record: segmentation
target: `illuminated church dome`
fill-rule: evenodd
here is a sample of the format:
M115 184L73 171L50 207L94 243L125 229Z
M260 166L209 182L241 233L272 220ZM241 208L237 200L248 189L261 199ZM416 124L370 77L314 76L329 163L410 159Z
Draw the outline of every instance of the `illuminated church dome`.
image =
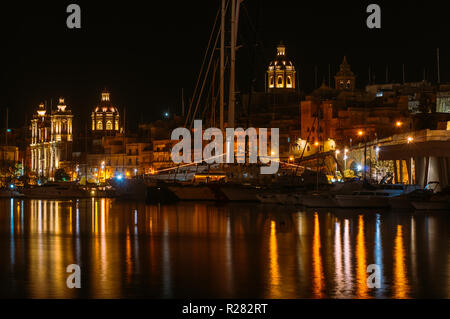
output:
M99 104L95 108L91 115L92 123L92 131L99 134L104 135L114 135L120 131L120 117L118 109L111 103L110 98L110 93L104 90L101 95L101 99Z
M267 85L269 92L288 91L295 90L295 79L296 73L295 68L292 62L286 55L286 48L281 42L277 47L277 55L269 64L267 72Z

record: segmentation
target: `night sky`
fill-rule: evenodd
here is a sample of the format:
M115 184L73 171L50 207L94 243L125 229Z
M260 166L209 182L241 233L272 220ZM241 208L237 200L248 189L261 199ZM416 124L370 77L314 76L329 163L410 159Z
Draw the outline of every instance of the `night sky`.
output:
M175 1L71 1L52 2L37 1L14 4L11 8L3 5L0 25L2 57L0 61L0 128L5 126L5 107L10 109L10 127L22 126L42 100L55 106L57 97L63 96L75 115L75 125L80 129L99 99L101 90L105 87L111 91L111 100L122 110L126 106L128 127L137 128L137 123L159 119L165 111L180 111L181 88L185 89L186 100L191 96L213 22L221 0ZM243 45L238 54L238 68L237 83L239 92L247 92L252 82L256 89L263 90L265 69L279 42L283 41L287 47L287 54L295 63L300 79L300 87L308 93L314 86L314 65L318 67L319 85L327 76L330 63L333 76L345 53L357 77L358 86L363 87L368 81L369 63L377 82L385 82L385 65L389 65L390 81L400 81L404 62L408 81L421 81L425 67L428 80L436 80L436 47L441 47L441 81L450 83L450 50L448 42L450 20L444 3L436 1L417 2L411 1L339 1L328 2L245 0L241 12L239 44ZM368 3L379 3L382 9L382 30L367 30L365 9ZM82 28L70 30L66 26L66 6L74 2L81 6Z

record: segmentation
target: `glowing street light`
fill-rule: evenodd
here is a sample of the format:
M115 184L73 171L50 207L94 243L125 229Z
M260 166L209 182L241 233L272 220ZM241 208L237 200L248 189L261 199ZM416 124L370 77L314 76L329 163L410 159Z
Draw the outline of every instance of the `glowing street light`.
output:
M348 157L347 154L349 150L346 147L344 150L344 179L346 176L346 162Z
M408 136L407 139L407 143L409 144L413 142L414 138L410 136Z
M336 170L335 174L337 178L338 168L338 161L337 163L338 156L340 153L340 151L338 150L335 151L336 161L336 165L335 172Z
M395 124L396 127L401 127L403 124L403 122L399 121L398 120Z
M367 152L367 137L365 137L364 140L364 172L363 176L364 182L366 179L366 170L367 164L366 166ZM362 130L360 130L357 132L358 136L362 137L364 135L364 131Z
M101 176L102 178L103 176L103 180L104 182L106 178L105 177L105 161L102 161L101 166L101 171L102 169Z

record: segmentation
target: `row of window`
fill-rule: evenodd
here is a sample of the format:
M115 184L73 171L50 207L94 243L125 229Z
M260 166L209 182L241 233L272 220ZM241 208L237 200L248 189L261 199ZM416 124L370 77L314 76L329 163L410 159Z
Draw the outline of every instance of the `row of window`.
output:
M281 75L277 77L277 82L276 87L279 88L283 88L284 86L284 79ZM292 78L291 76L287 76L286 79L286 88L291 88L293 87L292 82ZM274 77L272 76L270 76L269 83L269 87L272 88L274 87Z
M96 122L92 121L92 130L103 130L103 122L104 121L100 120L98 122L97 120L97 125L95 127L95 123ZM113 125L112 121L108 120L109 121L106 121L105 129L108 130L113 130ZM118 131L119 129L119 122L117 119L115 122L115 126L114 130Z

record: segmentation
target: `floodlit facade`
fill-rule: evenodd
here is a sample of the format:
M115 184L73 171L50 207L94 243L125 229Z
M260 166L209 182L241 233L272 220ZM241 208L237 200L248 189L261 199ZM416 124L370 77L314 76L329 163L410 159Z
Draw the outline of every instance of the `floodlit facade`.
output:
M43 102L39 105L38 109L31 122L31 171L37 175L52 179L56 170L60 168L69 168L71 163L73 135L72 130L72 123L73 115L65 103L64 99L60 97L57 109L48 114Z

